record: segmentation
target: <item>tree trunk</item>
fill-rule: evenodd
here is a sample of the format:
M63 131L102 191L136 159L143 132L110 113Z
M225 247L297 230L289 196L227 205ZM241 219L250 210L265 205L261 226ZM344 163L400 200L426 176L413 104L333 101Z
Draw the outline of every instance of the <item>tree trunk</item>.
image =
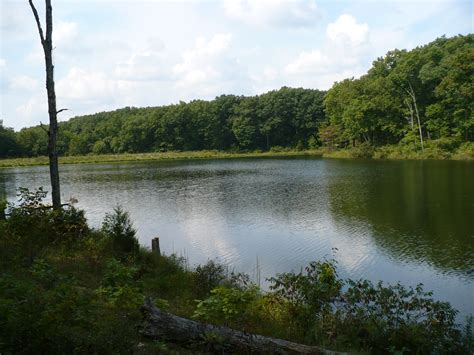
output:
M408 99L404 99L404 101L408 108L410 113L410 120L409 120L411 127L412 132L414 129L414 114L412 105Z
M415 111L417 119L418 126L420 139L421 147L422 151L424 149L423 138L422 130L421 126L421 122L418 109L417 106L416 100L416 96L412 87L410 83L409 82L409 86L410 90L408 92L411 97Z
M48 135L48 150L52 196L53 209L57 210L61 209L60 189L57 145L57 134L58 130L57 115L56 100L54 80L54 67L52 57L52 35L53 25L51 0L46 0L46 36L44 36L38 14L32 0L28 0L35 18L43 49L45 58L46 72L46 87L48 99L49 126Z
M220 326L216 326L182 318L160 310L154 306L151 300L148 297L141 309L144 319L142 334L147 337L156 340L163 340L183 344L202 343L205 339L211 335L215 335L221 340L223 345L227 346L229 352L257 353L270 353L285 354L289 353L310 354L343 354L323 349L316 346L310 346L291 342L284 340L247 333Z

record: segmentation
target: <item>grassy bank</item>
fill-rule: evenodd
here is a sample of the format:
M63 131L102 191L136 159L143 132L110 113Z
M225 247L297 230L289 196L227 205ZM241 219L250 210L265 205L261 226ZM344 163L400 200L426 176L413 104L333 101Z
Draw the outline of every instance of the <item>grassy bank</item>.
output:
M0 353L155 353L192 352L232 353L240 350L226 348L226 340L213 334L204 334L202 341L178 343L165 339L151 340L139 333L142 320L140 309L145 297L151 297L158 307L178 315L249 332L335 349L369 353L468 353L473 344L472 328L455 325L456 311L448 303L436 301L420 286L414 289L400 285L373 284L366 280L341 279L338 275L336 260L314 261L299 273L284 273L269 279L270 291L264 292L244 274L230 273L224 266L212 261L191 270L186 260L175 255L161 256L139 246L133 227L127 213L118 208L106 216L100 230L94 230L88 226L82 211L69 207L61 211L53 211L42 204L45 192L22 190L20 206L9 206L6 216L0 217Z
M418 160L428 159L439 160L474 160L474 143L466 143L454 149L435 142L428 143L424 150L415 149L411 147L395 145L376 148L362 144L355 148L347 149L333 149L323 148L308 150L272 149L271 151L237 152L207 151L167 152L135 153L71 156L63 156L59 158L61 164L107 163L116 162L153 161L178 160L209 159L252 158L260 158L309 156L331 158L354 158L399 160L403 159ZM25 166L48 165L48 159L45 155L40 157L22 158L0 159L0 168Z
M208 159L250 158L271 157L312 156L322 156L323 152L318 150L309 150L305 151L281 151L236 153L216 151L201 151L179 152L158 152L148 153L95 155L73 156L63 156L59 158L60 164L104 163L115 162L150 161L177 160ZM48 158L44 156L39 157L25 158L16 158L0 160L0 167L14 167L23 166L48 165Z

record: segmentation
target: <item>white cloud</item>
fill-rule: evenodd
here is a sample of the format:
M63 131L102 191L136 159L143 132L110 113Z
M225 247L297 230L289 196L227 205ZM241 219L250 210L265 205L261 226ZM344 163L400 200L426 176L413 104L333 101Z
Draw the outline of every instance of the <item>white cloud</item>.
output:
M319 50L315 50L308 52L304 51L292 62L286 66L286 72L290 74L315 74L320 73L325 71L327 66L332 64L331 63L330 59Z
M23 104L17 107L15 111L17 116L21 118L22 122L22 126L30 126L37 125L41 122L46 123L48 120L47 104L46 93L43 95L37 94L31 97Z
M347 14L343 14L334 22L328 24L326 31L326 38L324 43L320 48L307 51L302 51L293 61L286 65L285 70L288 82L297 82L319 88L323 89L327 89L332 85L334 81L343 79L347 77L358 76L365 72L367 63L366 58L370 55L369 34L369 27L366 23L361 24L352 16Z
M92 101L101 101L105 99L110 100L114 95L118 87L117 83L109 78L105 73L98 71L88 71L78 67L72 67L64 78L59 80L56 87L57 89L58 96L67 100Z
M141 106L166 104L197 98L210 99L219 94L252 94L287 86L329 88L334 81L362 74L369 68L372 61L392 48L410 48L427 42L442 34L468 33L472 29L471 6L465 1L444 0L428 1L332 2L312 0L228 0L224 2L147 0L138 7L132 2L68 1L59 1L54 8L54 55L58 108L70 108L60 118L130 105ZM0 114L9 125L18 129L31 123L36 124L47 117L44 83L44 56L31 10L25 0L0 0ZM37 121L24 121L19 112L23 112ZM38 2L38 11L43 22L45 9ZM37 84L27 79L25 75L37 80ZM36 93L28 90L36 85ZM20 60L29 55L29 60Z
M77 52L78 46L77 40L79 36L79 30L77 22L70 22L60 21L53 24L53 48L54 46L53 56L58 54L62 56L62 60L65 53L72 52ZM38 36L38 40L34 44L33 49L26 56L26 63L39 63L43 64L44 58L44 53Z
M288 27L303 27L315 25L320 17L320 12L314 0L297 0L293 1L283 0L226 0L224 3L225 14L231 18L255 25L268 25Z
M75 38L77 39L79 32L78 24L75 22L70 22L60 21L54 25L53 34L53 44L56 46L67 46L74 45Z
M131 54L131 56L125 61L120 62L116 65L115 74L118 78L125 80L166 80L169 76L169 65L165 64L166 59L165 56L160 53L145 51Z
M26 75L22 75L14 77L10 81L10 90L27 91L33 91L37 90L38 86L38 80Z
M334 23L330 23L327 27L326 33L328 38L333 41L342 41L346 42L348 41L353 44L361 44L367 40L369 31L369 27L366 23L362 24L358 24L355 18L348 14L342 14Z
M21 40L27 37L30 30L37 31L32 13L28 4L24 2L15 2L6 0L2 0L0 3L0 36L3 40L7 39L16 41ZM36 38L40 39L36 31Z
M146 80L164 80L169 79L171 69L168 62L168 58L164 50L165 46L161 39L155 37L148 39L148 43L144 49L137 50L136 52L129 56L127 60L118 62L115 67L114 73L117 78L125 80L137 81Z
M196 40L194 48L183 53L181 62L177 64L173 67L173 71L177 78L176 88L181 88L194 90L199 89L202 95L211 94L220 86L225 85L225 82L233 77L238 69L238 65L233 57L229 55L229 49L232 38L232 34L217 34L208 40L204 37L200 37Z

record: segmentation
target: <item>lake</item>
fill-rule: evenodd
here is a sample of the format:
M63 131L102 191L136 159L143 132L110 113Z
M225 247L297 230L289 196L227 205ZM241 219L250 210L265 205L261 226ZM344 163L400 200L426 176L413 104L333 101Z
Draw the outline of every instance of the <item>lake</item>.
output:
M130 213L142 244L150 247L152 237L160 236L162 252L185 255L191 265L217 259L237 271L248 272L256 281L261 274L261 284L265 287L265 278L286 271L298 271L310 261L335 255L341 276L386 281L392 283L399 281L406 285L424 284L426 289L433 290L437 299L450 301L464 315L474 311L474 163L459 161L377 161L307 158L275 159L256 159L202 160L80 165L65 165L60 168L63 200L73 196L79 200L77 207L84 209L91 225L99 227L105 214L119 203ZM10 201L16 201L15 191L19 186L33 189L42 185L49 190L48 166L0 169L0 192Z

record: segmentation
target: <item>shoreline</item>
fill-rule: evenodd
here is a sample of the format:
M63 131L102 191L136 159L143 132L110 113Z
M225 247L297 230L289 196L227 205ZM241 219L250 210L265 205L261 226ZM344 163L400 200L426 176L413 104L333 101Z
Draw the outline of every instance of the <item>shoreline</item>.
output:
M469 161L474 160L472 155L458 154L454 153L449 155L440 154L435 156L427 156L420 152L412 152L408 154L396 154L385 156L379 155L380 151L376 150L372 157L354 156L352 150L336 150L314 149L298 151L294 150L282 151L250 152L239 153L216 151L206 151L164 152L111 154L97 155L63 156L59 157L59 164L93 164L123 162L158 161L189 160L212 159L256 158L279 158L303 156L336 159L402 160L446 160ZM32 166L40 166L49 164L47 155L37 157L0 159L0 168L8 168Z

